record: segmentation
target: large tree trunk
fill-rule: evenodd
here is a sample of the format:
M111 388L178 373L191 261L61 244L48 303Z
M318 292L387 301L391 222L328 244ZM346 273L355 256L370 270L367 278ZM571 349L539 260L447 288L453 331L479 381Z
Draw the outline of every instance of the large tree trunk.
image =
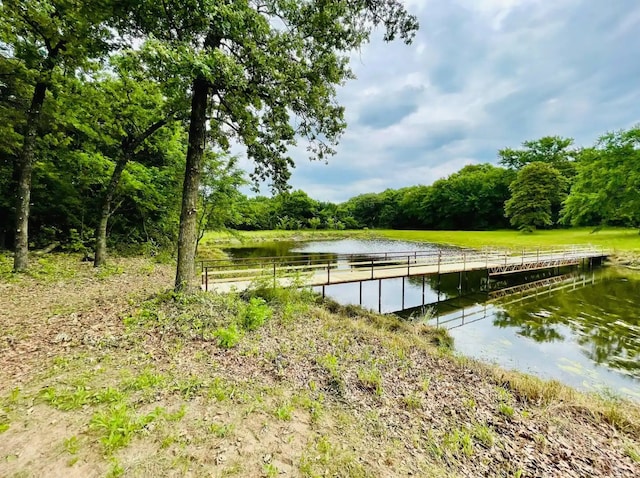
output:
M111 214L111 205L120 181L123 172L128 162L128 156L124 155L116 162L115 167L102 199L100 221L95 233L95 248L94 267L102 266L106 263L107 249L106 243L107 239L107 231L108 221Z
M210 89L208 83L202 79L196 79L193 84L193 91L190 120L188 149L187 154L179 232L177 265L175 285L175 292L181 292L195 290L195 260L197 236L197 206L206 133L206 110L208 102Z
M28 266L28 224L30 209L30 202L32 175L34 161L35 145L38 123L48 86L46 82L41 81L36 84L27 117L26 127L21 154L15 164L18 170L15 234L14 272L24 272Z

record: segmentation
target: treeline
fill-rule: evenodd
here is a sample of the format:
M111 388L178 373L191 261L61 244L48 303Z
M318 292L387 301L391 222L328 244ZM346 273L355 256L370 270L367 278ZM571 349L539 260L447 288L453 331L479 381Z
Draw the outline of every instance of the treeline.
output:
M509 196L509 185L516 176L513 171L488 164L466 166L460 171L429 186L414 186L396 190L390 189L378 194L370 193L356 196L341 204L316 201L302 191L286 192L273 197L242 198L236 205L236 212L225 226L242 230L281 229L351 229L374 228L473 229L486 229L509 226L504 214L504 202Z
M484 164L466 166L459 171L428 186L421 185L356 196L341 204L324 203L314 200L301 190L272 197L239 198L235 205L235 213L226 221L225 227L246 230L275 229L355 229L364 228L481 230L513 227L528 231L538 228L614 225L640 227L640 126L626 130L605 134L590 148L575 147L572 138L544 137L537 140L525 141L519 149L504 148L498 152L500 166Z

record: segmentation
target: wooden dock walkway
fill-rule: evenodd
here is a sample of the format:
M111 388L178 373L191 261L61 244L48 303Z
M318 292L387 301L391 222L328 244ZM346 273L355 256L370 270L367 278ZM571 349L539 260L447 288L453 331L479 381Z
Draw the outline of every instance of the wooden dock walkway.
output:
M202 261L202 288L207 291L228 292L232 290L244 290L258 279L275 285L307 287L320 286L415 276L424 276L486 270L489 277L521 272L590 263L595 259L601 260L609 254L605 249L583 246L573 246L565 249L549 250L523 250L518 252L502 251L464 251L460 252L438 251L381 252L354 255L310 256L271 257L213 261Z

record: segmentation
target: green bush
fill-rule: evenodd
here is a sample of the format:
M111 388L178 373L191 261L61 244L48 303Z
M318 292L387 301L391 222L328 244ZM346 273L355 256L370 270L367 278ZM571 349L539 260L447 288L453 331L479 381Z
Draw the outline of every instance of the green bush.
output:
M246 330L254 330L263 325L266 321L272 317L273 313L272 309L266 304L265 300L257 297L252 297L242 314L241 321L242 327Z
M241 338L241 334L234 323L225 328L219 328L214 332L214 336L218 339L218 345L223 348L227 349L232 348L237 345Z

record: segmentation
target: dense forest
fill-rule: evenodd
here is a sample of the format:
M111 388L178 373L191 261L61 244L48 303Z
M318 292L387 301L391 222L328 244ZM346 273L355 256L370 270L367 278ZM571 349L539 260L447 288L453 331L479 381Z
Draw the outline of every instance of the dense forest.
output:
M383 27L387 41L399 38L410 43L418 24L398 1L390 1L316 2L99 1L51 0L40 2L13 0L0 2L0 248L15 249L15 270L26 269L28 249L56 245L69 250L92 251L97 266L105 261L107 245L150 250L178 245L179 263L192 263L196 239L207 229L389 228L486 229L510 227L528 230L566 225L640 225L640 127L605 134L591 147L576 147L571 139L553 136L524 142L521 148L497 151L498 164L470 165L436 183L356 196L341 204L319 202L302 191L289 191L287 184L293 162L286 152L301 137L308 142L312 158L324 159L331 155L345 126L342 106L336 103L336 86L351 77L346 54L368 40L373 27ZM243 144L256 169L242 172L229 152L232 144ZM240 192L243 185L269 180L275 195L250 197ZM273 27L275 17L289 28Z
M356 196L341 204L324 203L314 200L302 191L286 192L270 198L262 197L247 198L240 195L225 222L226 227L244 230L317 228L338 229L378 228L456 230L486 230L512 227L528 231L539 228L612 225L638 227L640 220L640 128L636 127L629 130L603 135L593 147L575 147L571 138L549 137L524 142L519 149L506 148L496 152L500 166L489 164L467 165L459 171L428 186L419 185Z

